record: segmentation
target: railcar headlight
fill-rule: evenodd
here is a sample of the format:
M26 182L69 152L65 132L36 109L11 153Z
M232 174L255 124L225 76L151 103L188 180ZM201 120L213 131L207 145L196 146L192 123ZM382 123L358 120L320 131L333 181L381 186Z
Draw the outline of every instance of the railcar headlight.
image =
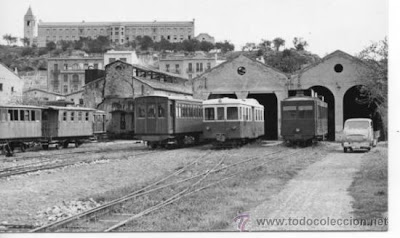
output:
M300 128L296 128L295 132L296 130L296 132L300 132Z
M232 126L231 128L232 130L236 130L238 128L236 126Z
M212 129L208 126L206 126L206 130L209 131Z

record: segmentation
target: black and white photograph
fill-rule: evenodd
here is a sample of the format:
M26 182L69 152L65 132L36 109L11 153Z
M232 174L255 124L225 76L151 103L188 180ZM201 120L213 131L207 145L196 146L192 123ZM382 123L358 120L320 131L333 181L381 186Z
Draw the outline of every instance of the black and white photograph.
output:
M396 101L392 100L389 114L389 89L395 91L388 79L397 66L388 67L395 55L391 48L389 61L389 41L395 31L389 31L389 0L148 0L120 0L116 1L90 0L17 0L0 2L0 236L24 234L53 235L65 233L69 235L145 234L201 232L222 234L296 232L333 232L344 235L349 232L388 234L393 227L389 225L389 160L397 159L389 154L389 136L397 129L389 120L396 112ZM395 150L396 143L391 140L390 150ZM397 187L396 181L391 180L391 187Z

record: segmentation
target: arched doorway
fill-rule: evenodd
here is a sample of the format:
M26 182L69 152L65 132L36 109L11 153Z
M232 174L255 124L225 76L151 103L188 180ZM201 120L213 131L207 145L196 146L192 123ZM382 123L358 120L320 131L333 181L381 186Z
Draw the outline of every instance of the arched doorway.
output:
M365 92L365 86L361 85L357 85L348 89L344 95L343 100L343 123L348 119L353 118L369 118L373 120L374 124L374 130L380 130L381 125L380 116L376 111L376 106L369 102L368 98Z
M323 96L324 101L328 104L328 133L327 140L332 141L336 140L335 139L335 99L333 94L328 88L321 86L317 85L319 86L313 86L309 88L313 90L313 91L317 93L318 95Z
M264 138L268 140L274 140L278 139L278 101L276 95L273 93L266 93L264 94L250 94L249 93L248 98L252 98L257 100L258 102L264 106L264 114L265 124L264 128L265 132Z

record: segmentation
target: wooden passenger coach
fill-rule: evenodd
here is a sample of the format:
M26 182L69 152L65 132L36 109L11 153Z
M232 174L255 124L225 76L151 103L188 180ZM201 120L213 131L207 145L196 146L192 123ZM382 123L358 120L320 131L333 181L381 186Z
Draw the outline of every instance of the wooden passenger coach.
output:
M248 140L257 138L264 135L264 106L258 103L258 101L254 99L240 99L223 98L219 99L214 99L203 101L204 118L203 125L203 135L204 139L213 141L217 143L229 143L237 145L244 143Z
M67 147L69 143L75 143L77 147L83 142L82 140L90 138L97 134L101 134L105 133L105 112L89 108L69 107L45 106L41 107L22 105L0 105L0 149L5 150L8 155L11 155L15 147L19 147L23 151L29 146L39 142L45 150L51 145L55 145L57 148L61 145Z
M146 96L144 97L139 97L135 99L135 133L137 138L148 142L149 146L154 147L161 146L166 147L174 145L190 144L198 141L202 130L202 101L198 100L167 96Z
M87 139L93 136L93 121L95 109L88 108L70 107L62 107L50 106L42 111L42 118L43 122L42 131L42 143L44 148L48 148L48 144L61 144L67 148L69 143L73 143L77 146L81 145L83 139Z
M22 150L25 150L25 146L24 142L29 142L36 139L40 138L42 133L41 113L44 108L42 107L19 105L0 105L0 144L3 145L7 143L12 147L21 147Z

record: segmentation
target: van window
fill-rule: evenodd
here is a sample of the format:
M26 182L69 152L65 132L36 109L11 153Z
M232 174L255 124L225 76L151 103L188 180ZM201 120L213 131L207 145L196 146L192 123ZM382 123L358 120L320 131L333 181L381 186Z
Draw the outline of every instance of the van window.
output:
M213 108L206 108L204 109L205 111L204 115L205 114L204 116L206 117L203 119L208 120L215 120L215 109Z
M368 129L369 127L370 126L368 121L347 121L345 125L345 129Z
M25 119L25 111L24 110L20 110L20 121L24 121Z

